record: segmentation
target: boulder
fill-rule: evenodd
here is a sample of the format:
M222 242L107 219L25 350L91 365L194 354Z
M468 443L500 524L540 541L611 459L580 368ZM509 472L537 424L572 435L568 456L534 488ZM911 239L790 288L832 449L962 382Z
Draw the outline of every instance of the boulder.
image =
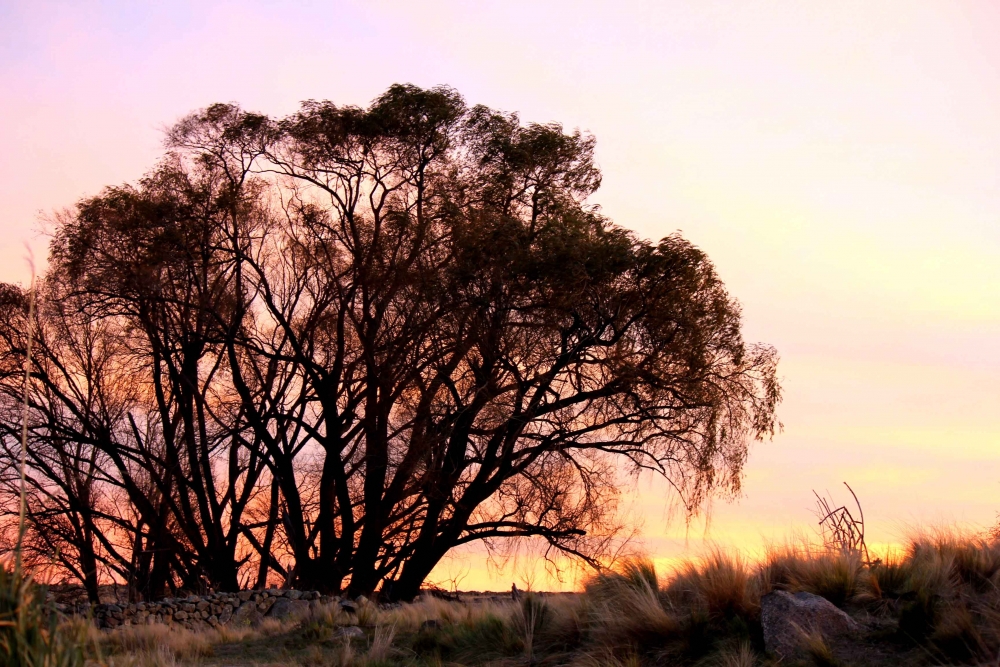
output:
M791 594L784 591L774 591L761 598L761 618L765 647L767 651L786 659L805 658L807 635L818 634L827 640L857 632L859 628L855 621L825 598L806 592Z
M340 609L347 613L355 614L357 611L357 604L352 601L347 599L339 600L339 605Z
M309 605L308 601L300 600L294 600L286 598L278 598L270 608L266 616L278 620L282 620L304 616L309 610Z
M263 616L257 608L256 604L251 601L248 601L240 606L232 615L228 625L239 627L249 627L254 628L260 625L263 620Z

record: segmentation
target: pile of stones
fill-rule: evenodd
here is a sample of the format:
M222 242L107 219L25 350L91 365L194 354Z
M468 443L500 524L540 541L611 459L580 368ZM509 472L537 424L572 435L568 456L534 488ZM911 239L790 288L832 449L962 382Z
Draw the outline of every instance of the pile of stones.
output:
M303 615L310 610L326 605L339 604L341 609L350 613L356 612L357 604L350 600L342 600L337 596L326 596L314 591L269 589L261 591L242 591L235 593L214 593L202 596L190 596L182 598L168 598L155 602L141 602L130 604L98 604L90 609L96 627L109 629L121 626L155 624L175 625L195 630L222 625L248 626L254 627L267 618L284 619Z

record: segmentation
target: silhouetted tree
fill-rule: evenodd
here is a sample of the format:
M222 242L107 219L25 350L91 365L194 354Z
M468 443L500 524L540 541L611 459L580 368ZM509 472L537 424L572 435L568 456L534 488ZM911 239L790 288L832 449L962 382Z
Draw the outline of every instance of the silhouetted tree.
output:
M110 485L122 487L140 525L114 524L147 553L162 553L168 578L204 577L211 585L234 588L241 568L254 561L259 584L273 567L302 588L372 593L409 600L448 550L465 543L531 537L597 565L612 535L620 472L652 470L666 477L691 513L711 494L737 491L750 440L772 433L779 392L774 349L742 341L739 310L702 252L676 235L653 245L616 226L586 202L600 184L592 137L466 104L454 90L396 85L365 109L312 101L279 121L217 104L182 120L168 134L169 158L137 188L111 188L63 222L53 244L50 299L67 303L69 339L99 325L122 350L102 381L108 394L131 406L101 416L103 430L122 435L100 440L49 418L32 432L39 443L64 430L113 464ZM5 351L12 369L18 356L17 326L9 324ZM46 386L41 360L34 362L36 387ZM44 355L56 364L67 353L53 349ZM40 480L56 474L35 464ZM282 565L276 546L291 557Z

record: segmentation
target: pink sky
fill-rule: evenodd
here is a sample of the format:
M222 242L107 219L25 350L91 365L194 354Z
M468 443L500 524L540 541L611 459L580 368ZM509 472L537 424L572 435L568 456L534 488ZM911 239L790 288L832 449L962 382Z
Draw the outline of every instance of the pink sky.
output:
M978 529L992 523L1000 506L1000 44L1000 5L990 2L476 2L149 3L56 3L0 1L0 281L26 281L25 242L44 258L45 240L37 236L38 214L64 207L104 186L135 179L160 155L161 129L189 111L219 100L274 114L285 114L309 97L363 105L393 82L454 85L469 101L520 112L524 120L557 121L595 133L605 180L595 199L615 221L653 239L680 230L710 254L733 294L744 303L746 337L775 344L782 355L784 433L752 449L743 498L734 504L716 504L709 530L667 517L667 490L644 481L634 502L644 521L644 546L662 562L703 549L706 540L754 551L766 540L811 530L811 489L835 491L847 479L863 499L873 543L897 543L911 527L956 524ZM510 571L492 580L472 556L465 586L510 585Z

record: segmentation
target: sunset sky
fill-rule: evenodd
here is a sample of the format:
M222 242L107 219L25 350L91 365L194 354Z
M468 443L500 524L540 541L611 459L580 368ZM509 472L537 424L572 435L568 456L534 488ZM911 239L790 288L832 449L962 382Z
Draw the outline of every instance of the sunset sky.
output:
M594 133L605 182L593 199L614 221L652 239L679 231L706 251L744 310L746 338L778 347L785 395L779 414L785 431L751 450L742 498L713 505L710 523L671 516L667 487L644 479L627 495L643 523L642 547L663 565L716 544L754 552L767 542L813 531L812 489L843 499L846 479L862 498L872 544L898 544L914 527L959 526L978 531L993 523L1000 508L1000 38L1000 4L993 2L539 2L405 2L60 3L0 1L0 281L27 282L26 243L42 263L47 240L39 234L44 217L107 185L135 180L161 155L162 130L187 112L220 100L279 116L310 97L363 106L394 82L453 85L470 101L520 113L524 121L555 121ZM517 573L491 574L471 555L463 587L508 587Z

